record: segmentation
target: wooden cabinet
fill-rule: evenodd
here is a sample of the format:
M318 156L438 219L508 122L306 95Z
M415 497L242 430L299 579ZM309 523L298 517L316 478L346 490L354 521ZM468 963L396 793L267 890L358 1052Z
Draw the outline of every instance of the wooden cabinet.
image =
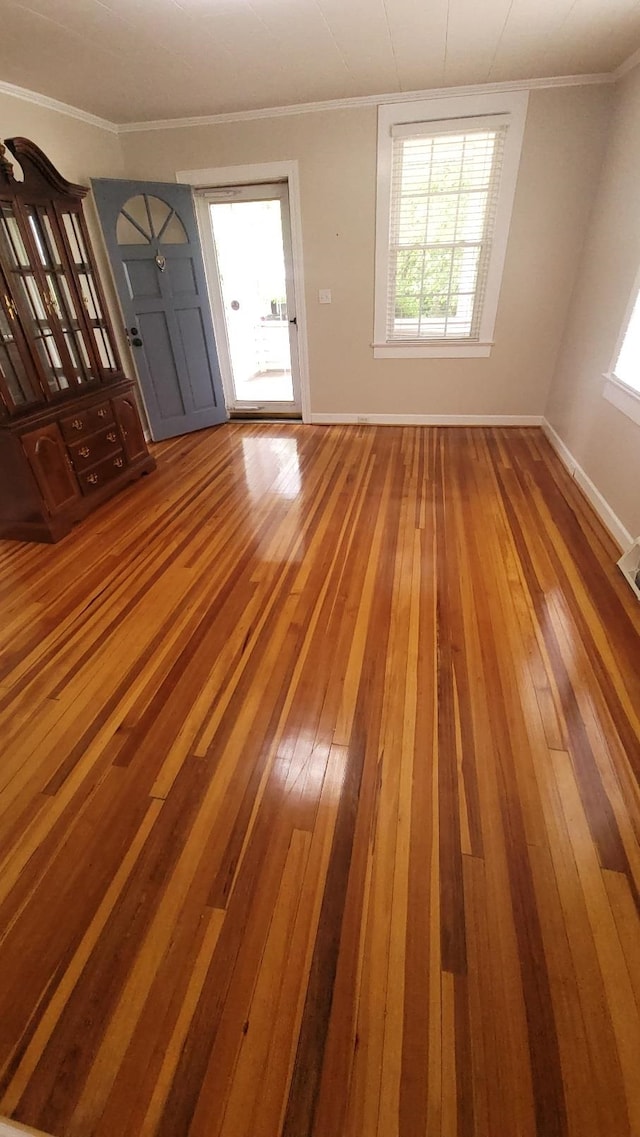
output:
M80 497L79 489L59 427L57 423L51 424L25 434L20 439L36 481L50 514L55 516Z
M109 495L156 465L147 450L132 383L123 372L82 210L86 189L67 182L34 143L18 138L7 141L7 146L21 166L23 178L16 178L4 146L0 145L0 537L54 541Z
M133 462L139 459L146 451L146 443L136 405L132 395L128 393L113 400L114 413L122 436L124 450L129 462Z

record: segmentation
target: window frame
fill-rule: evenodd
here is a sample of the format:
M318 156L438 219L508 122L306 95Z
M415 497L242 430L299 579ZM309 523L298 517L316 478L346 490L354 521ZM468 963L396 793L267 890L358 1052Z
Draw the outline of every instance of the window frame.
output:
M380 105L378 109L377 182L374 299L374 319L373 350L374 358L414 358L487 357L491 352L499 297L520 160L528 102L528 91L509 92L441 97ZM440 133L445 125L453 133L463 125L460 120L496 116L496 124L507 116L509 128L505 143L495 225L478 338L439 340L392 341L387 339L387 316L392 165L392 126L414 124L426 127L432 122Z
M640 397L640 367L637 386L629 383L617 374L616 369L629 330L636 306L640 301L640 269L636 274L632 288L629 295L620 329L615 344L613 356L607 377L615 381L627 390Z
M631 321L636 304L640 297L640 271L637 272L625 309L624 316L616 341L609 369L603 375L605 382L602 394L605 399L634 422L640 425L640 382L638 387L632 386L616 374L616 368Z

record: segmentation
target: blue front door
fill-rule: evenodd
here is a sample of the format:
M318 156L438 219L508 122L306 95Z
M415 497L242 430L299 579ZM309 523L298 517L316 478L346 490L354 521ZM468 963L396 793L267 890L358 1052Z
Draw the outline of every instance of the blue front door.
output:
M91 182L118 293L136 363L152 436L159 440L223 422L227 419L203 261L190 186L97 178Z

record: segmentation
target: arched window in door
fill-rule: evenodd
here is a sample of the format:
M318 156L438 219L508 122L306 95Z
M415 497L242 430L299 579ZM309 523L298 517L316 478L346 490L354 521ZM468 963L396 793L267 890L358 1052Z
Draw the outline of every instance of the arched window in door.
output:
M183 224L175 210L160 198L144 193L130 198L121 209L117 220L116 233L118 245L185 244L189 241Z

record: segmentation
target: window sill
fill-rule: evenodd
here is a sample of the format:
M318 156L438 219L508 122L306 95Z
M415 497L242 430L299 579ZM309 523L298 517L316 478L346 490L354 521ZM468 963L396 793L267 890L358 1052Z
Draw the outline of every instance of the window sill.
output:
M603 391L603 397L634 422L640 425L640 393L621 381L611 374L604 374L606 382Z
M449 344L435 343L431 344L426 343L402 343L372 344L374 359L395 358L471 358L486 357L490 355L493 344L489 342L485 343L453 343Z

